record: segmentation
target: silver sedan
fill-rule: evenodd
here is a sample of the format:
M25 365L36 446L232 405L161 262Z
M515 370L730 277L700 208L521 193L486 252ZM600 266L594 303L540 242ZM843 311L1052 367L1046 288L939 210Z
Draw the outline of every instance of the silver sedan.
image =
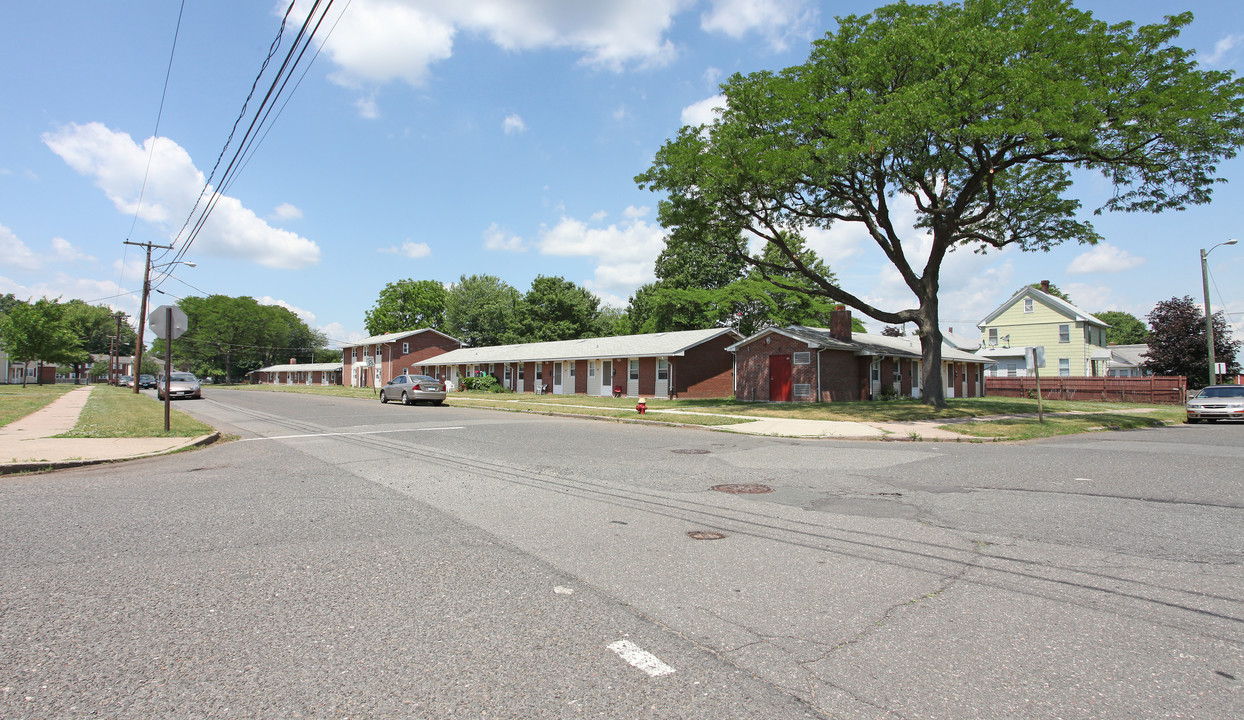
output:
M400 400L403 404L408 405L419 402L429 402L437 406L442 405L446 397L446 391L444 383L432 377L423 375L401 375L390 380L380 391L379 398L381 403L386 403L392 400Z
M1218 420L1244 420L1244 385L1217 385L1204 388L1186 403L1187 423L1197 423L1203 421L1214 422Z
M192 373L184 372L175 372L170 374L168 385L168 395L170 399L184 398L201 399L201 387L199 381ZM157 387L157 396L160 400L164 399L165 385L162 378Z

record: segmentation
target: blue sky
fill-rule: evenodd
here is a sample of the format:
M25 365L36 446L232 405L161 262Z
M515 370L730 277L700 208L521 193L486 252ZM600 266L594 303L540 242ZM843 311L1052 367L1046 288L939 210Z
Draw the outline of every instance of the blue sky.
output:
M201 294L247 295L292 309L335 342L362 338L364 316L387 281L409 278L452 282L465 274L495 274L524 293L538 274L564 276L618 307L651 276L663 233L655 219L658 197L635 186L633 177L648 167L656 149L684 124L705 121L719 82L732 73L787 67L805 61L810 41L836 26L835 15L868 12L876 3L797 0L480 0L469 3L414 0L337 0L345 12L314 64L185 255L196 267L175 266L152 305ZM138 314L143 252L122 242L168 244L183 224L220 151L281 22L286 3L186 0L158 133L152 144L179 8L172 1L64 2L4 3L0 21L0 293L84 299ZM1110 215L1094 220L1105 241L1095 248L1066 244L1049 253L955 254L943 270L942 323L962 335L1023 284L1050 279L1086 311L1123 310L1143 317L1157 301L1184 295L1202 297L1198 250L1244 234L1244 159L1221 164L1224 178L1211 205L1160 215ZM1099 0L1077 4L1104 20L1149 23L1185 7L1197 16L1177 44L1194 49L1205 68L1244 69L1244 17L1233 2L1200 0L1179 6L1165 2ZM888 309L910 308L912 300L875 245L845 227L809 238L848 289ZM1210 255L1212 308L1227 310L1239 336L1244 326L1243 242ZM1075 189L1089 212L1110 190L1101 181L1086 177Z

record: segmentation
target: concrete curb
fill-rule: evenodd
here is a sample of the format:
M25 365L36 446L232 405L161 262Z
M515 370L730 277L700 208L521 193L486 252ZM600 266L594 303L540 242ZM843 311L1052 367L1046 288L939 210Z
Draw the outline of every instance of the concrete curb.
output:
M37 473L95 465L162 456L194 448L205 447L221 440L222 434L218 431L210 434L188 439L186 441L162 450L130 455L80 460L38 461L15 463L0 463L0 476L25 473Z

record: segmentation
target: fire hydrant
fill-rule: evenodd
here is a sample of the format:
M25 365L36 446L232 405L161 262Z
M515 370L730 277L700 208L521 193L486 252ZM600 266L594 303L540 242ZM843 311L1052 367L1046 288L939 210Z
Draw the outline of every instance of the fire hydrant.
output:
M637 412L642 415L646 412L647 407L644 398L640 398L636 407Z

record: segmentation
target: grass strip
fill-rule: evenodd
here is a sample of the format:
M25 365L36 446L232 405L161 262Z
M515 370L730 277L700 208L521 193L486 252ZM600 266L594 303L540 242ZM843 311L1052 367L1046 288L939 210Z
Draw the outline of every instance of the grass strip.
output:
M24 388L20 385L8 385L0 386L0 427L7 425L48 405L79 386L67 384L57 384L39 385L29 384Z
M1128 430L1157 427L1182 421L1184 411L1180 410L1140 414L1136 413L1089 413L1070 415L1047 416L1044 422L1038 422L1037 418L1014 418L973 421L945 424L943 429L974 437L1002 438L1008 440L1026 440L1065 435L1114 430Z
M107 386L96 386L85 406L74 429L56 437L65 438L134 438L157 437L195 437L215 432L214 428L174 409L170 413L170 431L164 431L164 404L144 394L136 394L130 389Z

